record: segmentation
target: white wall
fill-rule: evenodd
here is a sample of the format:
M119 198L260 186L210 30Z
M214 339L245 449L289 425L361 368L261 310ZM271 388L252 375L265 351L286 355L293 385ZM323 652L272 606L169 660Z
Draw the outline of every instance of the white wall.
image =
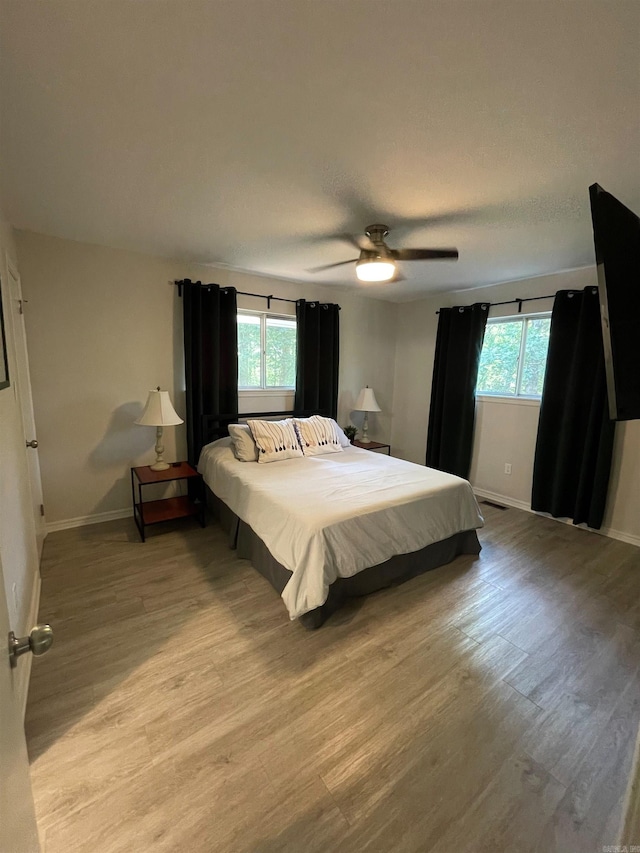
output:
M342 306L339 402L339 420L343 425L350 420L351 407L360 388L368 383L374 386L383 413L371 417L371 436L386 440L390 436L394 373L396 306L328 287L303 285L159 258L20 231L16 235L24 295L28 300L26 321L47 521L58 527L73 520L129 513L131 504L129 467L154 461L155 431L133 425L143 406L148 389L159 385L170 390L176 411L184 417L184 375L182 349L182 304L171 281L187 277L256 293L337 302ZM184 426L165 430L165 458L184 458L186 445ZM242 298L239 306L265 308L265 301ZM287 303L274 303L280 313L296 309Z
M470 476L470 480L478 490L510 499L517 504L529 506L540 405L538 401L517 401L485 398L477 401L474 443ZM505 463L511 464L512 468L509 475L504 472Z
M398 332L393 406L394 414L392 441L394 454L424 465L437 323L436 310L440 307L484 301L498 302L511 299L548 295L562 289L578 289L597 283L595 267L468 291L460 291L398 306L397 324ZM530 507L532 474L539 406L527 403L484 400L477 403L475 438L470 479L476 489L519 506ZM618 423L609 497L602 530L640 545L640 422ZM543 300L526 304L524 310L551 310L552 301ZM516 312L513 305L491 308L490 316L504 316ZM512 463L512 475L504 474L504 462Z

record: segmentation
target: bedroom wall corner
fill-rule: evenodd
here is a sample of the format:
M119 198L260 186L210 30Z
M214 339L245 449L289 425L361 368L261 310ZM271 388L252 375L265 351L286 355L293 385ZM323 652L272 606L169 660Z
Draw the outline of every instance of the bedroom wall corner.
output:
M515 298L552 294L561 289L579 289L596 283L595 269L590 267L524 280L515 281L472 290L453 292L398 306L398 340L396 356L394 409L396 413L393 436L394 454L424 465L437 325L436 310L440 307L484 301L498 302ZM479 493L513 506L526 508L530 506L533 464L539 409L538 404L496 400L484 400L477 403L475 436L470 480ZM608 501L602 533L640 545L640 491L637 486L640 475L640 422L618 423ZM513 305L492 308L491 316L507 316L516 312ZM552 310L552 299L529 304L532 311ZM504 471L504 462L512 463L512 473L508 476Z
M153 462L154 429L133 424L142 410L149 389L159 385L174 394L173 300L175 288L168 287L173 271L170 261L18 230L16 236L25 298L29 299L26 325L31 364L32 384L47 521L54 530L64 521L105 520L131 507L130 466ZM164 441L167 458L176 458L184 441L183 426L165 430ZM183 413L178 399L176 409Z
M425 464L427 429L438 318L435 312L442 305L449 305L449 294L443 294L424 299L397 305L397 333L396 360L394 374L394 420L392 437L393 455L418 464Z

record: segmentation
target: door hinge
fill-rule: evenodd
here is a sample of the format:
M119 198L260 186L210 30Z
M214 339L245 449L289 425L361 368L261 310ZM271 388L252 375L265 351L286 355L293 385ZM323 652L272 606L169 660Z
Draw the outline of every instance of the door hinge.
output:
M19 304L19 312L22 316L24 313L24 305L29 301L26 299L20 299L18 300Z
M44 506L43 504L40 504L40 514L43 518L45 514Z

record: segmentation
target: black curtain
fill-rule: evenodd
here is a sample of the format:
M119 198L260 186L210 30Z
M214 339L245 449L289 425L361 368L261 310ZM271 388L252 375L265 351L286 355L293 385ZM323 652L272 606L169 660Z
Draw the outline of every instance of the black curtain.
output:
M339 305L328 303L308 302L302 299L297 302L296 312L297 322L297 363L295 405L297 411L321 411L327 416L335 419L337 415L339 353Z
M186 392L186 410L188 461L193 465L197 464L201 449L207 439L203 417L207 415L224 414L237 414L238 405L237 297L235 288L221 288L215 284L202 285L200 281L193 283L188 279L182 282Z
M532 509L549 513L553 516L572 518L575 525L584 522L593 528L600 528L604 513L611 466L615 425L609 418L598 293L596 288L590 287L582 291L559 291L556 295L552 315L548 356L541 406L533 474Z
M435 354L427 442L426 465L468 479L471 462L475 413L475 392L479 364L489 308L488 303L478 303L467 307L444 308L440 310Z

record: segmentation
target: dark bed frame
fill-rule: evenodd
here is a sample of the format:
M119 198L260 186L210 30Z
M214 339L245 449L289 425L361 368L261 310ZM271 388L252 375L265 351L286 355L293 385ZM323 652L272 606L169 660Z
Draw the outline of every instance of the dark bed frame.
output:
M347 599L370 594L390 586L398 585L426 572L452 562L459 554L478 555L481 549L475 529L459 533L445 540L437 542L418 551L399 555L383 563L368 568L349 578L338 578L330 587L327 601L321 606L301 616L298 621L307 629L318 629L329 616L341 607ZM238 551L238 557L250 560L253 566L271 585L280 595L293 574L274 558L265 544L247 523L238 518L228 506L206 487L208 503L214 515L228 534L230 548ZM308 417L313 414L323 414L317 410L309 411L246 413L239 415L208 415L204 417L204 435L208 436L208 442L227 436L229 424L252 418Z

